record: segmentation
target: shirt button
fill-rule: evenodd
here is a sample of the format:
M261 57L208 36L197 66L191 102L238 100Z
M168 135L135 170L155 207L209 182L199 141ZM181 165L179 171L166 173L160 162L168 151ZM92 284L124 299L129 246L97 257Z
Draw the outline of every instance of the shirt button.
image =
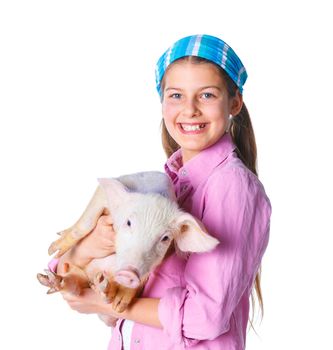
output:
M139 344L140 343L140 339L136 339L135 338L134 343Z
M187 174L186 170L184 168L182 171L181 169L181 174L182 176L186 176Z
M182 191L186 191L188 187L188 185L184 185L182 188Z

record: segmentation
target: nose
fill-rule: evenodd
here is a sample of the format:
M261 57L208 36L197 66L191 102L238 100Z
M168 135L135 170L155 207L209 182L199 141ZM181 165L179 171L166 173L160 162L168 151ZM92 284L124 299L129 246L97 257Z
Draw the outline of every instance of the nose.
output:
M140 284L140 279L138 271L134 268L130 266L127 267L127 268L117 271L115 275L115 281L124 286L130 288L137 288Z
M185 101L183 110L182 112L183 116L190 118L199 116L201 114L196 101L194 98L189 98Z

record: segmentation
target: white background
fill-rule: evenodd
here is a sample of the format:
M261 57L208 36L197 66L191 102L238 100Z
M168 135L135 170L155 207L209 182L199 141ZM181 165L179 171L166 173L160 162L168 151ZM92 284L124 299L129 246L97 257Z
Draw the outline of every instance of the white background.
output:
M244 92L244 99L251 114L257 139L260 177L272 202L273 210L270 243L263 261L264 321L255 325L259 335L249 331L247 349L333 349L332 332L332 224L332 143L331 138L332 116L332 18L327 1L159 1L137 1L9 0L0 2L0 151L1 177L0 186L1 224L0 281L1 349L106 349L110 331L93 315L81 315L70 310L58 293L48 297L34 276L48 263L47 247L57 232L73 223L81 213L97 185L96 178L104 176L114 176L144 170L162 170L165 158L160 143L160 106L154 83L154 63L167 47L182 36L198 33L205 33L220 36L235 49L246 66L249 76Z

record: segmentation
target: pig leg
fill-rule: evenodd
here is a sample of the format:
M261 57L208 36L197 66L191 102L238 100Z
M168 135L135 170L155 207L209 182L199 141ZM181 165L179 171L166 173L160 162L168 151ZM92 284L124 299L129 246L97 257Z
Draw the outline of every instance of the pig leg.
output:
M113 309L118 312L123 312L128 306L135 297L137 295L139 288L134 289L126 287L123 286L118 284L118 288L113 300L112 305Z
M58 258L64 254L68 250L72 247L80 240L91 232L95 227L99 218L103 213L107 211L107 202L106 197L104 191L99 185L93 196L86 209L78 221L71 227L61 232L60 233L61 237L57 240L53 242L50 246L48 250L49 255L51 255L56 252L57 252L56 258Z
M106 303L110 303L112 301L109 296L111 287L112 287L105 273L101 272L98 272L95 276L93 280L94 290L100 293Z
M100 293L106 303L112 303L117 293L119 284L114 281L113 281L112 277L108 277L106 273L100 272L95 275L93 282L94 287L94 289Z
M131 302L141 289L141 286L135 289L122 286L111 278L110 279L103 273L101 272L95 275L94 281L95 289L99 291L107 303L111 303L114 310L118 312L123 312Z
M84 271L74 265L70 265L69 263L65 263L64 268L65 274L61 276L54 273L48 270L45 270L46 275L40 274L36 275L38 279L41 284L50 288L47 293L48 294L54 293L58 291L65 291L75 295L80 295L84 288L89 288L89 282L87 277Z
M61 284L63 280L62 276L57 275L49 270L45 269L47 270L44 270L46 274L37 273L37 277L38 281L43 285L47 287L49 287L49 289L46 294L51 294L61 290L62 288Z

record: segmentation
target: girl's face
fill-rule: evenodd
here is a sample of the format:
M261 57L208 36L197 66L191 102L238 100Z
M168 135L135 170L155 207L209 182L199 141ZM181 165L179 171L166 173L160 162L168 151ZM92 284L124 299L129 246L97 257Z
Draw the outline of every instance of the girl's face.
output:
M183 163L191 159L201 151L209 147L218 141L225 132L228 126L230 114L236 115L240 111L242 104L242 97L238 92L235 97L229 98L224 81L217 67L209 63L192 63L188 61L180 61L172 64L168 69L164 77L164 83L162 107L162 113L166 127L169 133L182 149Z

